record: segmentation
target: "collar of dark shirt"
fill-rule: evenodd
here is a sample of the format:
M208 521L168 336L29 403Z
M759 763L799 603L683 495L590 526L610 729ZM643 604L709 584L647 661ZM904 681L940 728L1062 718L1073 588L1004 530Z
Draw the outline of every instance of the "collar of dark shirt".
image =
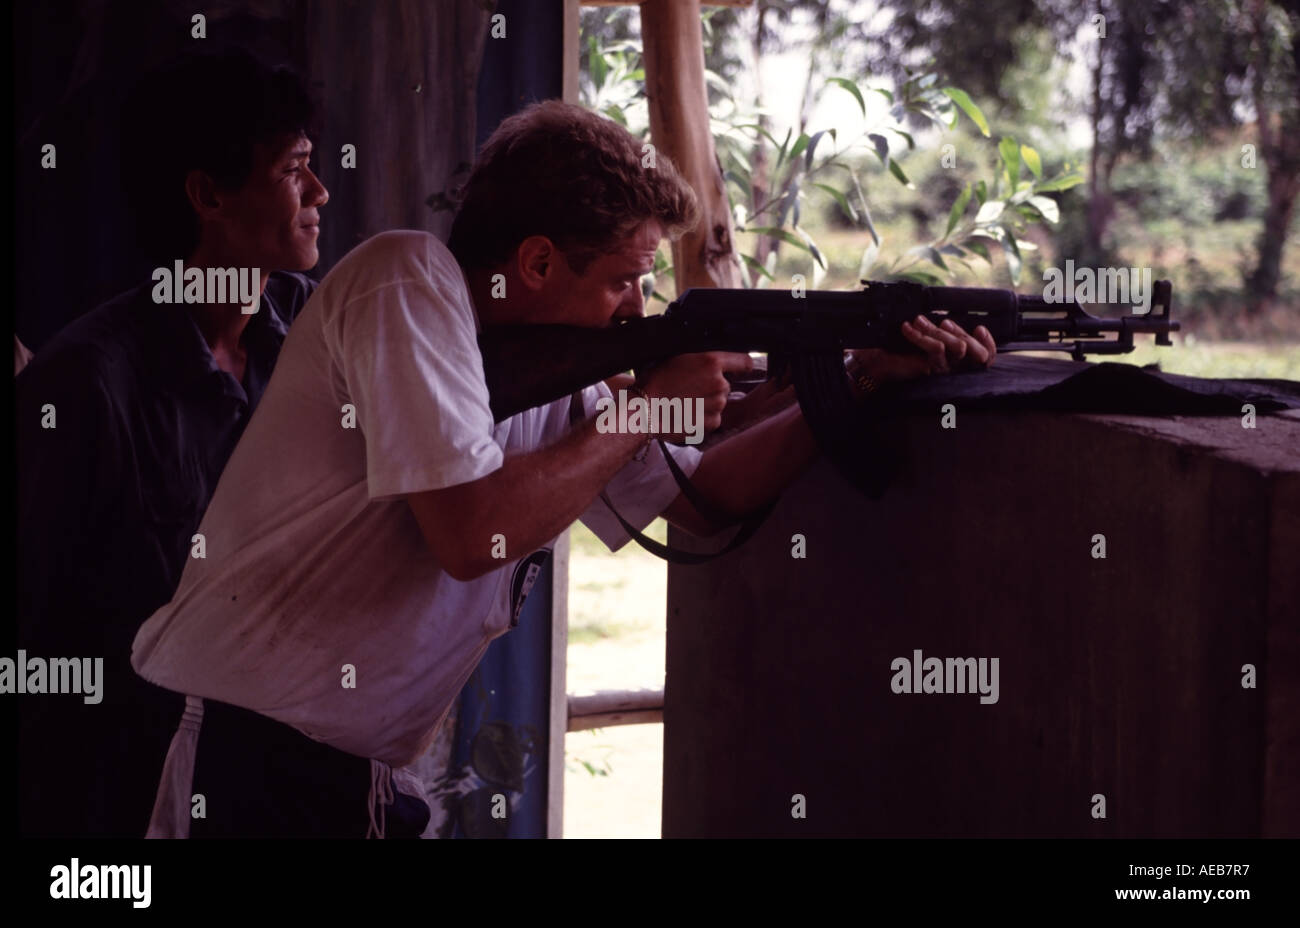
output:
M153 357L152 367L165 384L174 388L189 386L222 371L196 322L183 305L153 303L147 286L142 289L141 302L143 306L145 344ZM273 281L268 280L257 311L253 314L242 336L250 367L256 365L266 378L287 333L287 327L280 317L273 292ZM242 386L230 375L219 379L235 398L248 402Z

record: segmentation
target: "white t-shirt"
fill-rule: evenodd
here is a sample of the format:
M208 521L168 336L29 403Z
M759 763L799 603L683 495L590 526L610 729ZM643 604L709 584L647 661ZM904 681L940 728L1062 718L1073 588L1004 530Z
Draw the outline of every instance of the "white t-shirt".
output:
M470 482L499 469L505 456L531 451L557 440L570 428L567 399L528 411L494 426L476 342L477 321L461 269L443 244L425 232L399 231L380 234L354 249L326 276L290 330L266 393L225 470L199 529L206 557L189 559L175 597L143 625L134 642L132 664L144 678L174 691L242 706L293 726L318 741L395 766L407 765L424 750L492 639L508 630L514 610L510 585L517 561L533 553L508 547L501 568L468 583L446 575L429 551L404 495ZM659 453L624 466L605 489L630 524L645 527L679 492ZM628 536L598 499L581 518L613 550ZM673 456L689 475L698 463L699 451L676 447ZM601 384L583 393L589 415L605 387Z

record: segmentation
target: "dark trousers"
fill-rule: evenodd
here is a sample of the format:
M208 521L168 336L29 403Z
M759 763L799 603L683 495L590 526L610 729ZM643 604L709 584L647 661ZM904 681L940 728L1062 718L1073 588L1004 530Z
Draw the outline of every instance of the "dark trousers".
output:
M19 833L24 837L143 838L147 830L163 762L184 706L184 697L140 679L124 660L105 661L101 703L88 705L78 694L29 694L4 696L5 707L17 713L17 753ZM33 650L35 654L77 654L77 650Z
M367 800L371 787L370 761L312 740L292 727L246 709L206 699L194 766L193 793L203 795L206 817L191 820L191 838L303 837L314 838L365 838L371 824ZM430 810L423 799L400 793L393 787L394 804L384 806L386 838L417 838L429 822Z

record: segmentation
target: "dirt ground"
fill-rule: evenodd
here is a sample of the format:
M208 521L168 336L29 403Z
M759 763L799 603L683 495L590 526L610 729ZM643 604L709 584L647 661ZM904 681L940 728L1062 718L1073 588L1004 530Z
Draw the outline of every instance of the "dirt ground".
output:
M570 635L567 691L574 695L606 689L662 688L664 682L667 572L665 564L632 544L613 555L580 524L571 531L572 546L569 595ZM564 802L564 836L579 838L607 837L656 838L661 835L662 724L625 726L571 733L566 737L566 768ZM649 534L663 541L664 529L661 522Z

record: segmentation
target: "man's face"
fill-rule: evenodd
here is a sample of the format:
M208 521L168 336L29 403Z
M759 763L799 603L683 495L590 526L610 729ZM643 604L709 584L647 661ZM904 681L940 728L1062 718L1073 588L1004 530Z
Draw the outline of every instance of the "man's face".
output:
M538 321L594 327L604 327L619 319L641 317L645 312L640 280L642 276L653 271L655 252L663 236L663 228L657 220L648 220L628 236L614 244L611 251L595 259L580 276L575 274L562 255L556 263L556 273L548 279L549 301L554 308L545 320Z
M312 145L306 136L287 134L274 144L255 144L252 172L239 191L222 191L222 236L228 249L240 257L237 265L304 272L318 263L319 208L329 200L328 192L308 166Z

